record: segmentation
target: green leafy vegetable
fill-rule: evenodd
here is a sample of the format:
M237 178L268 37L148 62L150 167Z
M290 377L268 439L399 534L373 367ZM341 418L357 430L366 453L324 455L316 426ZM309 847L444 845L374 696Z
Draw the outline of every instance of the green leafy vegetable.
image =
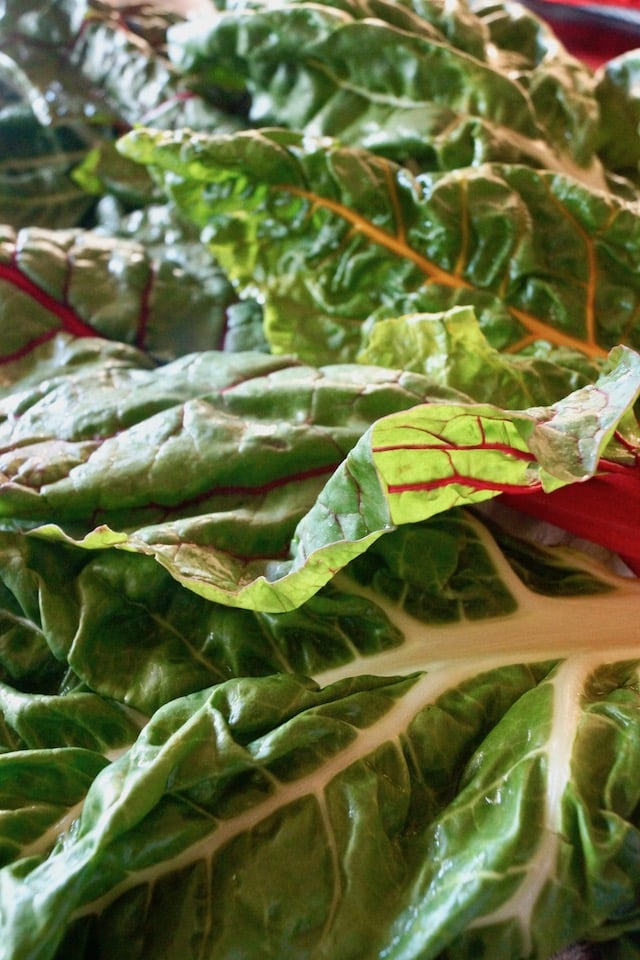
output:
M0 960L557 960L572 943L624 960L639 954L640 742L639 702L640 444L640 203L638 193L636 54L629 54L594 74L567 53L544 24L516 4L482 0L227 0L196 20L144 3L113 7L101 0L7 1L0 6L0 718Z
M75 229L59 230L26 227L17 232L8 226L0 230L0 289L4 294L0 302L0 327L3 335L0 350L0 361L6 367L25 358L29 364L29 353L62 332L77 338L102 337L138 346L155 360L167 360L193 351L215 348L226 342L229 313L238 299L225 274L186 230L170 243L159 246L125 237L106 236L104 232ZM190 322L176 323L176 316L193 316Z
M633 915L638 892L628 869L638 842L637 828L627 821L638 801L638 740L625 732L637 706L637 667L624 663L603 667L595 654L572 657L555 666L507 667L477 675L478 662L402 679L363 678L337 682L322 689L289 675L230 681L160 709L129 753L96 776L75 829L42 862L21 860L1 873L3 901L14 903L5 930L35 959L51 956L51 944L62 941L64 953L97 942L112 953L127 944L128 957L177 957L187 942L206 955L230 956L242 949L270 957L437 956L448 943L458 956L471 957L488 948L501 958L535 951L542 956L562 945L566 925L582 933L608 919L608 877L629 877L617 886L619 907ZM160 919L177 898L182 906L169 935ZM573 855L578 837L595 851L588 867ZM625 790L614 795L607 788L615 757L616 779L624 772ZM143 903L149 921L140 937L137 916ZM303 923L299 912L301 892L306 902ZM291 859L291 851L302 848L305 858ZM568 898L567 886L582 893Z
M0 105L0 198L2 203L3 219L18 226L43 224L58 227L66 227L78 223L92 206L93 200L80 189L73 179L73 170L88 148L85 139L70 126L42 124L34 109L38 102L38 92L18 64L5 53L0 51L0 91L2 98Z
M253 3L218 14L205 31L200 23L183 23L169 32L169 52L179 71L231 88L244 85L251 97L250 119L256 126L285 125L315 136L330 135L346 145L357 145L425 169L451 169L492 161L520 162L558 169L571 164L580 177L597 179L601 173L593 155L597 117L592 98L593 79L565 56L539 21L520 19L518 50L533 54L533 63L523 57L517 72L505 69L505 36L494 28L492 34L462 5L452 8L449 17L438 16L435 3L429 11L433 19L419 18L420 8L384 2L365 4L344 0L336 5L304 3ZM544 74L544 93L537 73ZM523 44L525 29L532 35Z
M360 350L363 324L376 316L391 317L410 312L438 312L458 304L473 305L491 346L513 352L541 340L599 357L621 339L637 347L638 268L630 239L638 229L638 216L627 202L584 187L571 178L520 166L466 168L443 174L413 176L406 168L364 151L277 130L214 136L135 130L119 146L128 155L152 166L179 207L205 231L213 251L241 291L259 291L264 299L267 336L275 352L295 351L311 362L353 358Z
M606 65L599 79L597 91L598 100L604 113L607 117L607 126L602 134L603 142L600 148L601 153L611 168L637 181L639 169L640 157L636 138L625 136L625 130L636 128L640 117L640 101L639 64L637 51L632 51L615 59Z
M455 307L440 314L413 314L380 320L372 325L369 339L358 357L359 361L420 372L481 401L524 407L537 403L551 402L569 387L585 385L596 372L596 366L572 351L544 349L529 355L503 353L490 346L483 334L472 307Z
M595 475L615 433L625 430L624 418L640 391L639 356L621 348L615 365L599 381L551 407L511 414L490 405L429 401L429 382L419 376L356 365L318 370L266 355L194 354L154 371L118 362L103 368L101 388L95 388L94 361L32 387L29 358L26 391L17 379L5 404L5 428L2 434L2 517L29 527L38 522L40 535L71 537L87 548L118 547L152 554L185 585L213 600L276 611L299 605L384 532L399 524L418 521L457 505L483 500L503 492L548 490ZM75 422L68 417L70 395L80 414Z

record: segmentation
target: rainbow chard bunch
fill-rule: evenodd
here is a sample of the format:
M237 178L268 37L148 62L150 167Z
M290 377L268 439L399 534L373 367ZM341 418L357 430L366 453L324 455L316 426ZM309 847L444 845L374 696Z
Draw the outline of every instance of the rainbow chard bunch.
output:
M614 960L640 958L640 425L640 211L638 55L631 52L594 74L567 54L540 20L513 3L431 0L220 3L195 21L138 3L116 10L98 0L7 0L0 8L0 915L0 960L544 960L577 942Z

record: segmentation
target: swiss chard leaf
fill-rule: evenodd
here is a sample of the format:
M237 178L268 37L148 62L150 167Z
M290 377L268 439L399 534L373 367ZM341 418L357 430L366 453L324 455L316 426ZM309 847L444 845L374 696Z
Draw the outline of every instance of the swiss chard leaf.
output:
M77 551L55 548L48 544L34 544L22 535L0 534L2 616L0 620L0 680L17 690L30 693L55 694L61 691L67 666L65 655L70 645L79 620L81 605L70 585L88 560Z
M100 752L71 747L64 749L37 749L0 753L0 862L3 866L15 860L40 855L48 850L55 839L70 824L81 808L87 792L96 776L108 764L106 759ZM12 950L13 946L5 942L2 949Z
M143 3L120 8L98 0L64 0L58 3L6 1L0 19L0 32L15 52L21 66L44 98L42 119L54 120L66 116L113 138L114 128L122 130L146 117L161 126L187 125L214 128L221 124L227 128L236 126L233 116L188 88L176 74L166 56L166 34L171 25L184 17ZM215 98L215 91L209 90L210 97Z
M542 663L479 672L478 661L412 677L347 679L322 688L291 675L231 681L174 702L157 712L130 751L95 777L78 820L45 857L18 860L0 872L0 921L9 956L48 960L84 943L83 957L97 940L114 955L127 942L128 957L177 958L189 943L224 958L259 941L261 957L348 957L381 953L397 959L434 958L449 948L460 958L478 957L478 949L500 959L533 951L545 956L597 925L603 935L607 921L620 930L620 914L634 915L638 888L631 865L639 836L633 814L640 796L638 736L629 736L627 723L638 707L637 663L614 659L603 668L599 653L568 658L552 668ZM170 898L183 906L169 939L158 931ZM611 777L625 772L623 791L610 791ZM296 920L302 890L307 904L302 928ZM145 935L139 939L139 905L145 902ZM304 862L289 855L302 846L307 853ZM616 876L616 898L611 901L609 880Z
M2 749L6 752L32 750L59 749L65 747L74 747L109 754L129 746L135 739L142 724L135 723L132 715L120 704L106 700L93 692L79 692L56 696L18 692L5 684L0 684L0 714L2 729Z
M246 510L253 518L251 542L245 541L247 552L259 555L285 551L293 525L365 430L380 416L421 403L431 396L429 381L424 377L354 364L322 370L264 354L225 354L213 352L189 355L155 370L143 354L88 339L84 348L81 341L47 344L15 366L16 378L6 399L4 517L66 519L90 531L100 521L132 527L169 523L165 530L173 541L176 520L201 527L201 542L212 536L223 548L234 549L234 529L245 524ZM88 485L79 498L74 494L58 515L62 502L52 490L58 483L74 485L83 462ZM163 457L143 440L150 429L165 437ZM76 396L78 418L69 420L67 400ZM102 378L96 385L95 370L102 360ZM97 462L105 457L112 465L106 470ZM176 456L186 470L176 472Z
M153 355L167 359L213 345L225 351L239 352L257 350L269 353L269 346L264 335L262 306L258 300L250 298L238 300L228 278L207 247L201 242L197 229L182 217L171 204L152 204L126 215L108 208L104 202L100 207L101 221L99 230L109 236L122 237L142 244L148 256L159 263L166 259L168 249L176 271L176 295L183 295L190 289L194 304L188 308L177 303L172 307L176 311L189 309L188 322L178 324L169 322L169 309L163 335L167 345L162 349L158 330Z
M257 288L264 298L267 336L275 351L294 352L312 362L353 358L361 347L363 323L374 316L392 317L411 312L438 312L458 304L473 305L491 346L514 352L540 340L598 357L618 342L638 345L637 304L640 272L634 258L640 223L635 205L581 185L571 178L522 166L493 166L415 177L407 170L369 152L305 138L285 130L252 131L221 137L184 133L164 134L143 129L132 132L119 144L122 151L153 169L175 202L205 231L212 249L241 292L254 293Z
M597 381L550 407L512 413L491 405L447 400L436 402L429 381L419 375L357 365L310 368L268 355L203 354L188 356L156 371L115 364L97 391L93 366L13 393L5 401L7 416L2 436L3 514L6 525L42 523L41 535L70 537L86 548L120 547L153 555L183 584L212 600L270 611L291 609L310 597L340 569L396 525L422 520L452 507L490 499L504 492L548 491L594 476L603 457L627 463L635 436L623 436L633 425L629 415L640 386L637 355L620 347L609 370ZM80 412L75 422L69 420L67 399L71 391Z
M606 117L606 123L602 124L600 152L608 167L628 177L637 182L640 177L640 149L635 135L640 121L640 56L638 51L632 51L611 61L604 66L598 78L597 94L603 117Z
M205 98L181 80L166 57L166 33L171 24L182 19L180 15L164 13L142 3L120 11L112 5L88 1L81 30L72 36L72 61L84 77L115 109L121 121L128 126L140 122L152 123L160 128L188 127L199 129L235 130L241 122L225 109L227 105L222 95L216 104L216 90L210 87Z
M512 79L526 90L537 118L552 143L560 144L566 135L571 140L570 153L579 163L586 166L597 150L602 126L607 123L607 118L599 112L596 89L598 80L583 63L564 48L552 28L528 9L518 4L504 4L489 0L470 0L469 7L486 31L485 48L491 50L491 60L495 68L506 71Z
M33 351L62 332L74 337L102 337L136 346L158 363L197 350L206 350L228 345L229 310L238 299L225 274L208 252L186 230L181 233L171 227L170 215L161 216L163 235L174 243L148 245L137 239L107 236L100 232L75 229L55 231L28 227L16 232L10 227L0 228L0 364L6 371ZM176 323L176 317L185 317L184 322Z
M616 344L640 348L635 63L632 55L594 76L516 3L428 0L222 0L196 25L138 2L114 8L98 0L7 0L0 4L0 197L6 223L0 234L0 960L183 960L192 956L273 960L498 960L551 955L572 941L602 941L610 958L629 960L637 951L640 782L638 585L622 564L567 532L606 544L640 573L640 548L628 529L640 508L639 355ZM142 123L168 132L137 130L114 149L120 133ZM237 130L260 123L289 129Z
M0 54L0 82L4 94L9 91L12 101L0 114L0 146L7 145L0 171L0 193L3 203L2 220L18 228L37 225L52 228L90 224L97 196L103 193L113 194L131 206L143 205L153 199L153 186L145 171L121 157L114 157L115 138L143 117L160 127L186 126L205 129L235 130L245 122L234 114L236 107L225 94L216 102L216 92L210 89L208 100L184 84L165 56L166 29L180 18L140 3L120 10L96 0L64 0L60 3L19 3L9 0L0 11L0 44L7 52Z
M498 405L524 408L536 404L550 404L558 397L590 382L597 374L596 364L570 350L539 349L528 355L503 353L490 346L483 334L472 307L458 307L440 314L414 314L380 320L372 325L369 339L358 358L361 362L422 372L443 385L459 390L479 401L489 401Z
M331 135L345 145L357 145L424 169L450 169L491 161L520 162L559 169L571 167L586 179L598 177L594 146L598 115L590 73L564 54L538 20L519 18L520 35L525 21L531 37L519 49L546 49L545 92L538 89L536 70L523 58L519 70L505 69L500 44L503 33L469 29L472 12L452 7L444 17L437 4L416 5L366 4L344 1L336 5L297 2L237 5L206 20L187 22L170 31L170 53L179 70L233 88L243 83L251 96L250 120L257 126L282 125L316 136ZM466 29L458 29L466 15Z
M74 182L72 173L76 165L85 155L91 142L70 124L44 125L33 110L39 93L16 62L0 51L0 90L2 97L0 112L0 198L2 205L2 220L18 226L39 225L63 228L76 225L89 211L95 200Z
M423 523L404 526L384 537L345 568L345 575L294 610L283 614L244 610L211 602L184 588L151 558L120 551L101 551L97 555L32 538L5 534L0 557L8 595L23 623L31 623L56 657L84 687L149 714L169 700L234 676L301 673L321 678L395 670L400 664L410 672L443 655L473 656L495 631L509 650L520 650L525 625L534 613L537 621L562 622L562 633L543 655L588 641L584 620L589 618L589 641L598 644L603 621L613 618L637 596L637 586L557 548L553 551L495 528L493 537L485 525L464 511L450 511ZM558 600L576 598L582 601L578 608L571 602L559 607ZM63 579L66 585L64 606L60 601ZM57 692L59 677L48 692Z

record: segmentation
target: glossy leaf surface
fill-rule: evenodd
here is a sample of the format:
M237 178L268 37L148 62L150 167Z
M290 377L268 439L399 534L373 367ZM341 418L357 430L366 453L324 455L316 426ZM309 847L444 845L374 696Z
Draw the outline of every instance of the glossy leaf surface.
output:
M89 342L90 350L79 353L73 340L65 355L78 358L74 377L67 376L64 349L54 354L48 379L32 383L33 354L22 370L24 387L17 381L4 403L2 514L9 529L17 524L97 550L114 546L155 556L180 582L209 599L270 611L291 609L310 597L338 571L394 526L426 519L449 508L493 498L502 492L548 491L595 475L602 457L625 462L636 439L628 415L640 388L637 354L621 348L601 379L551 406L515 413L453 397L439 400L425 376L355 364L316 369L264 354L192 354L156 370L139 366L136 353ZM94 366L109 358L97 390ZM74 422L68 416L70 396L80 412Z
M440 5L343 2L334 5L303 3L236 4L206 21L185 22L169 31L169 53L179 71L234 89L244 84L251 98L250 120L257 126L281 125L316 136L328 135L424 169L453 169L490 161L521 162L559 170L571 166L579 177L596 180L602 175L594 151L598 117L590 74L562 52L542 23L521 15L511 29L519 34L520 70L511 70L507 25L491 31L466 6L452 6L447 16Z
M412 176L407 169L365 151L309 139L284 131L249 132L220 137L136 130L121 142L122 151L153 168L176 203L202 228L220 262L241 291L259 291L264 298L267 335L276 352L294 351L313 362L354 357L362 344L362 325L376 317L394 317L411 312L438 312L459 304L473 305L491 346L513 352L540 340L598 357L620 340L637 346L638 272L632 239L640 232L637 209L625 201L585 188L569 177L518 166L467 168L449 174Z
M0 434L0 960L577 960L631 960L638 955L639 746L638 619L640 559L639 266L636 57L631 53L595 74L566 53L547 27L517 4L485 0L222 0L193 22L141 2L113 8L99 0L8 0L0 5Z

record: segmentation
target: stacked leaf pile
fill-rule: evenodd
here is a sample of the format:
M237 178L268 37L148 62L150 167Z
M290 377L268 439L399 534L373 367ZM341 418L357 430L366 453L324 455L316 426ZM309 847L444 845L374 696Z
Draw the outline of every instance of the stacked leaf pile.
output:
M640 54L629 53L594 74L567 54L544 25L517 5L483 0L228 1L193 22L142 3L117 10L96 0L6 0L0 7L0 739L0 960L461 960L545 958L577 941L613 960L640 958L640 487L638 402L640 375Z

